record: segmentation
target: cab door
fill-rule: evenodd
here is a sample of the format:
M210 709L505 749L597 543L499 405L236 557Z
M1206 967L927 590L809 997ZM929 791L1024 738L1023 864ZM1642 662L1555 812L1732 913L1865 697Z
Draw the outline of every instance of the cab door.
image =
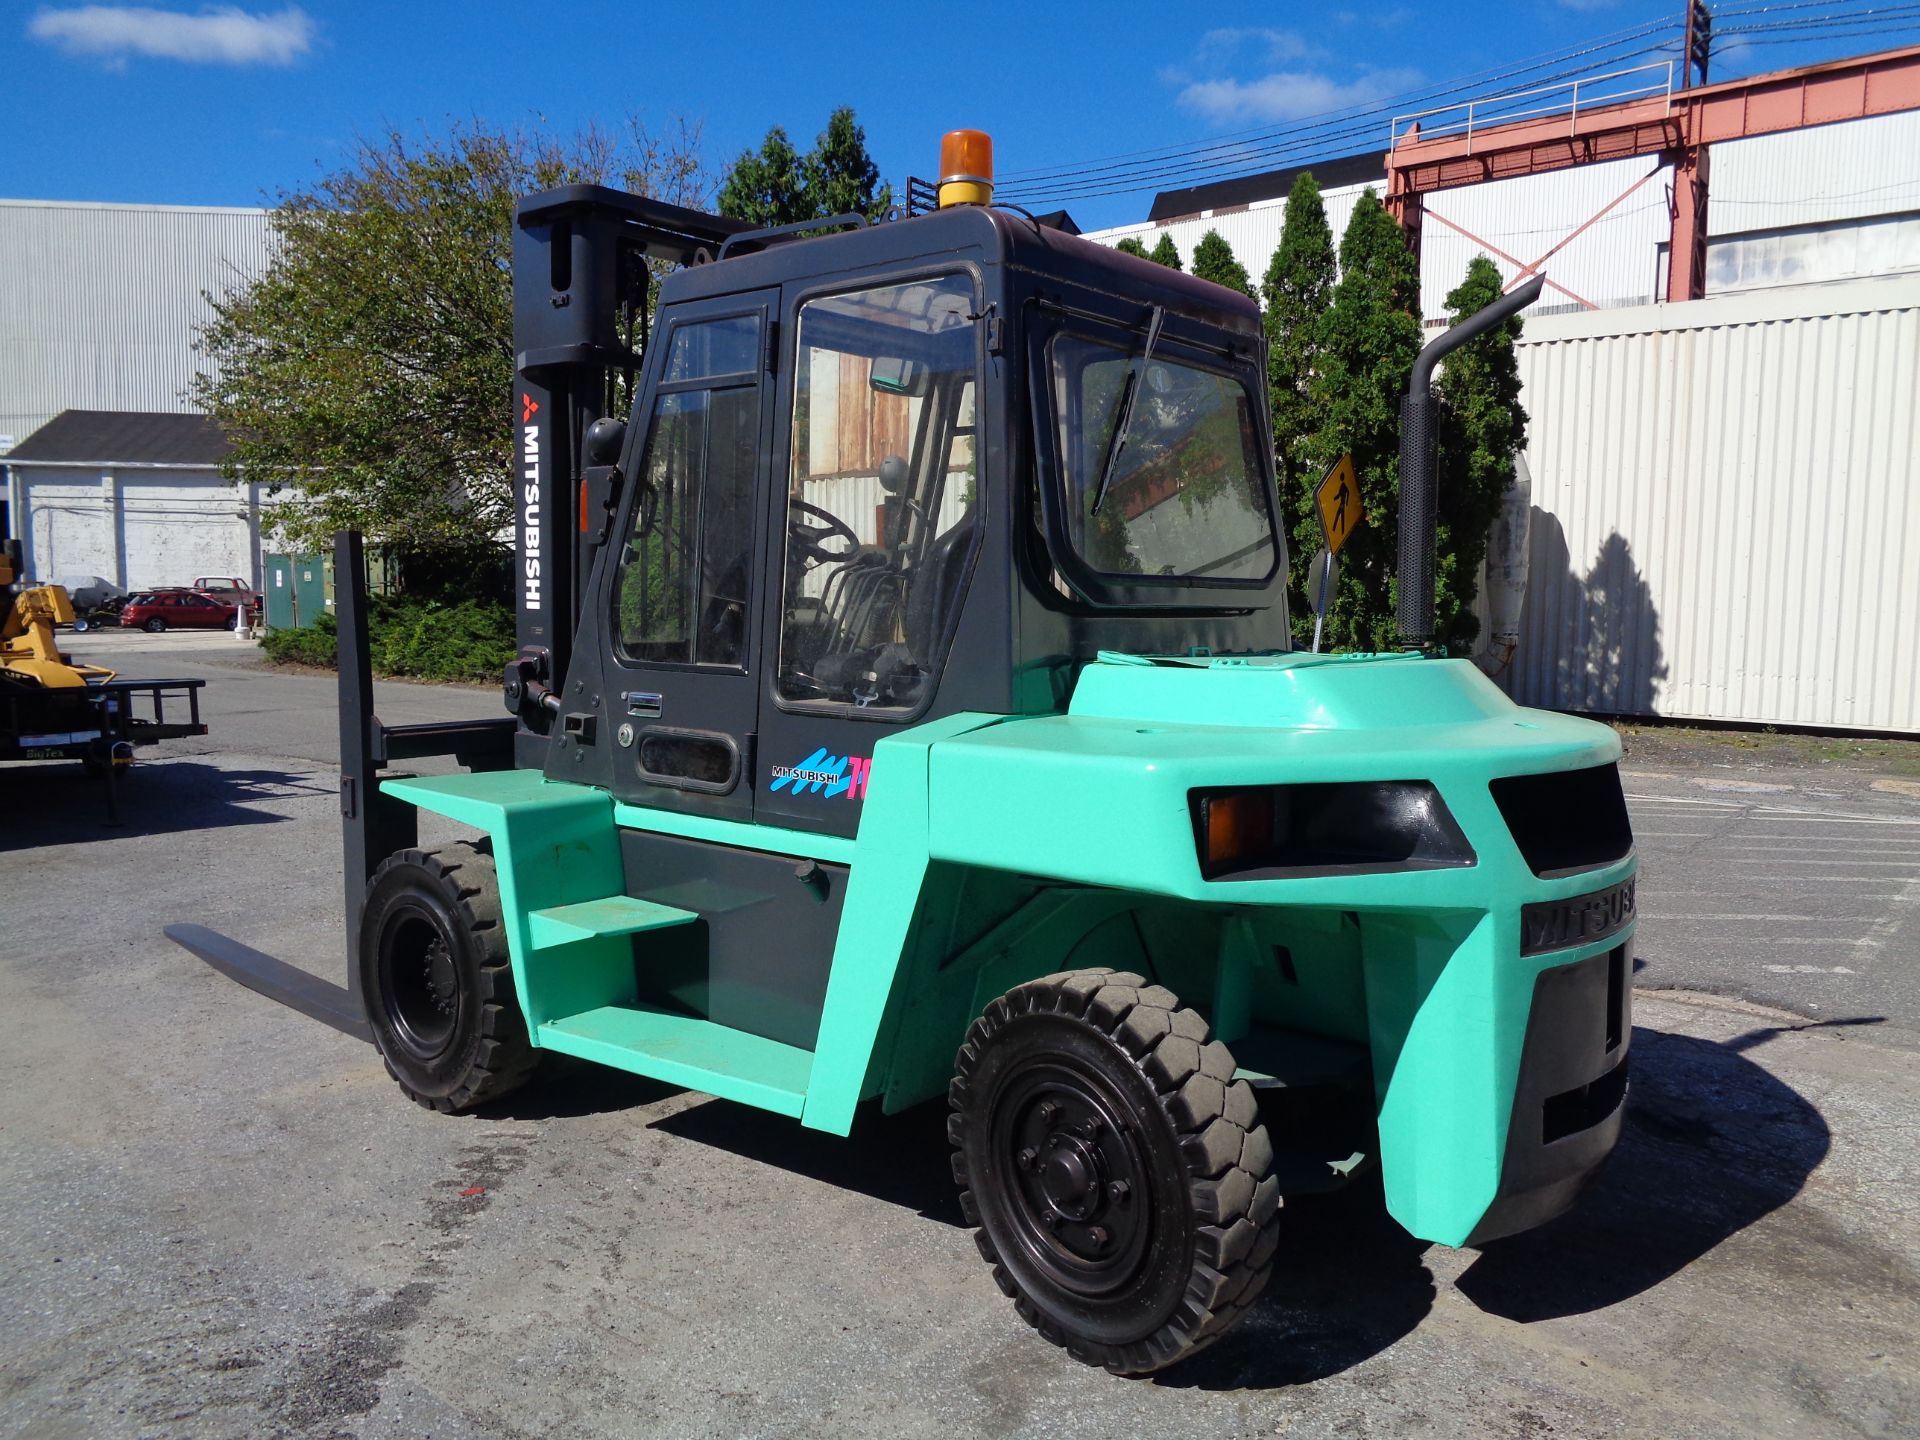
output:
M638 805L740 819L750 818L758 677L760 496L767 479L771 410L765 399L771 291L750 293L671 307L653 343L665 352L628 465L630 491L651 501L627 505L625 544L608 590L607 710L617 735L612 789L617 800Z

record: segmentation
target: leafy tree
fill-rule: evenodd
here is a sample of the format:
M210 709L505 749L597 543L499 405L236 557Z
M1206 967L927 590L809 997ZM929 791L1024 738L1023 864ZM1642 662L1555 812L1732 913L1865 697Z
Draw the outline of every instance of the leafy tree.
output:
M1290 529L1294 620L1303 637L1311 631L1311 612L1305 587L1308 566L1323 542L1312 499L1312 487L1319 478L1313 441L1319 421L1314 392L1315 377L1324 363L1327 314L1337 277L1333 242L1317 182L1309 172L1296 179L1287 202L1282 236L1263 281L1261 295L1269 351L1268 368L1276 460L1276 475L1281 513Z
M758 151L744 150L731 167L718 193L720 212L762 226L796 223L853 212L878 220L894 206L892 186L881 183L879 173L866 148L864 129L857 123L851 106L833 110L813 149L803 156L797 153L782 126L772 126Z
M1193 274L1198 277L1251 296L1252 292L1249 275L1246 269L1236 258L1229 243L1217 230L1209 229L1197 245L1193 257Z
M1144 244L1137 237L1128 236L1116 243L1115 250L1143 259L1150 259L1149 254Z
M1309 451L1313 466L1324 467L1346 451L1353 455L1366 520L1346 544L1326 628L1332 645L1360 649L1390 649L1395 639L1393 576L1397 559L1399 404L1421 345L1418 268L1400 230L1369 187L1356 206L1341 243L1339 279L1328 314L1323 365L1309 386L1322 421Z
M1522 329L1518 315L1449 355L1439 380L1440 410L1437 444L1438 496L1436 636L1456 654L1467 653L1480 628L1472 609L1492 527L1515 473L1514 454L1526 444L1527 417L1519 402L1521 385L1514 346ZM1496 301L1504 292L1501 274L1483 254L1472 261L1463 280L1447 297L1448 310L1457 322Z
M190 396L220 423L234 444L225 472L267 483L280 498L267 515L294 547L319 549L336 528L351 526L401 549L491 549L512 518L512 307L510 265L513 206L519 195L569 182L614 183L681 204L700 205L709 191L696 132L683 124L660 138L631 121L623 138L595 129L571 137L491 130L476 122L413 143L396 131L359 142L345 166L304 191L283 195L272 217L276 251L264 273L210 299L213 314L196 339L204 359Z
M1159 264L1175 270L1183 270L1183 266L1178 249L1169 233L1163 233L1147 257Z

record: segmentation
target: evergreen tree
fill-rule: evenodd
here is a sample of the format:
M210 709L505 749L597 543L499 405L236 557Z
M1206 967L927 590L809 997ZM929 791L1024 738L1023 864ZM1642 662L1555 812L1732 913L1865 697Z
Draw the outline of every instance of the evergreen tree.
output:
M1193 258L1193 272L1195 276L1251 296L1252 292L1249 275L1246 269L1236 258L1229 243L1217 230L1209 229L1196 247Z
M881 183L878 169L868 153L863 128L856 123L853 108L844 106L832 111L826 128L817 138L815 146L802 163L805 192L816 216L858 213L873 221L883 218L894 204L891 185Z
M1290 532L1294 625L1303 638L1311 632L1311 611L1305 589L1307 569L1323 541L1312 501L1312 487L1319 477L1312 448L1318 420L1312 385L1323 360L1327 314L1336 279L1333 243L1317 181L1304 172L1295 181L1287 202L1282 236L1263 281L1261 294L1268 345L1270 395L1281 515Z
M1162 233L1161 237L1147 257L1159 264L1175 270L1184 269L1177 247L1168 233Z
M1518 315L1448 356L1437 386L1440 397L1437 455L1438 483L1438 543L1436 563L1436 635L1455 655L1468 653L1480 625L1472 609L1492 527L1515 473L1514 454L1526 444L1527 417L1519 402L1521 385L1514 346L1522 330ZM1491 260L1482 254L1471 262L1463 282L1447 296L1448 310L1457 323L1498 299L1504 290L1501 274Z
M760 226L778 225L817 217L808 204L802 160L793 147L783 127L776 125L769 130L758 152L746 150L735 160L717 196L720 213Z
M866 148L864 133L849 106L834 110L811 151L802 156L795 149L783 127L772 126L758 150L743 151L728 172L716 201L721 213L761 226L775 226L854 212L878 220L894 205L891 186L880 182L879 173Z
M1320 469L1347 451L1353 456L1366 519L1342 551L1340 575L1327 625L1331 645L1360 649L1389 649L1396 640L1393 579L1397 558L1399 407L1421 344L1418 267L1400 230L1369 187L1356 206L1340 245L1340 275L1328 316L1323 367L1314 376L1310 393L1322 420L1310 450L1311 465Z
M1137 237L1129 236L1120 240L1114 247L1117 251L1143 259L1151 258L1144 244Z

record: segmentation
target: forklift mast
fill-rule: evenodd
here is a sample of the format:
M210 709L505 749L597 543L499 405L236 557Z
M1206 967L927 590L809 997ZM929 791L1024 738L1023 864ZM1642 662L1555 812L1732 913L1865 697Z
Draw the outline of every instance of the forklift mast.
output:
M613 493L611 455L589 455L588 432L597 420L623 413L621 381L630 389L644 343L653 261L679 266L707 263L729 237L749 229L746 223L595 185L579 184L532 196L517 209L512 253L515 377L513 394L517 655L506 676L508 702L516 711L515 764L536 768L543 764L555 706L552 700L567 670L593 550L605 533Z

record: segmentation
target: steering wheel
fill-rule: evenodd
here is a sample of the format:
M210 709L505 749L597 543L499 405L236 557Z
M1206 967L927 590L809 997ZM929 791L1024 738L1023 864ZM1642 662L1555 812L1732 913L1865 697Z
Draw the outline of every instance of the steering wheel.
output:
M796 498L790 502L789 533L791 545L803 555L811 565L843 561L860 548L861 542L857 534L841 519L821 507ZM825 542L836 538L845 541L845 548L836 551L826 548ZM814 518L820 524L809 524L798 517L799 513Z

